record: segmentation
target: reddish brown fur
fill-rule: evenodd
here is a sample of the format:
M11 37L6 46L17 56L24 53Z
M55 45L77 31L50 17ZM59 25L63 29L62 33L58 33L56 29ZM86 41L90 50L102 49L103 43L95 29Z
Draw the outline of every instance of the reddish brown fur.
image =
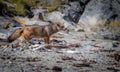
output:
M21 36L23 38L23 42L29 41L30 39L35 38L44 38L45 42L45 43L49 44L50 42L50 36L55 33L59 31L64 29L64 25L63 24L59 24L55 23L56 24L51 24L43 26L36 25L32 25L26 26L23 28L15 31L8 39L9 42L11 42L15 40Z

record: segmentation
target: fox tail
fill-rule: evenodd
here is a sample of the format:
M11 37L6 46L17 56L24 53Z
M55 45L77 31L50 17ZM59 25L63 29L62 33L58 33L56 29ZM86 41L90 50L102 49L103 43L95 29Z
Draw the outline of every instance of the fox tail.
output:
M20 29L18 29L13 32L8 38L8 42L10 43L14 41L15 40L20 37L23 32L24 29L22 28Z

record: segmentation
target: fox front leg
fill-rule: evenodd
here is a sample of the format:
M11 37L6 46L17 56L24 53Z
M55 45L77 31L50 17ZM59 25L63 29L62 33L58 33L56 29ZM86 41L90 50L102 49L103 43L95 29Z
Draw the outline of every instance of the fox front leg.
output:
M45 43L50 44L50 37L44 37Z
M21 46L24 48L30 47L28 46L30 45L28 41L30 40L28 39L27 39L24 37L22 37Z

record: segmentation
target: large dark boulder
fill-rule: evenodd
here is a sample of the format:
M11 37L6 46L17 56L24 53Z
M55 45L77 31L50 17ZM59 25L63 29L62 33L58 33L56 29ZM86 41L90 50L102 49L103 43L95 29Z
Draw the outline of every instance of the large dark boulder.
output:
M70 2L66 8L66 11L68 12L66 12L64 17L63 18L68 21L71 22L71 21L77 23L78 23L79 20L81 16L84 11L85 7L90 0L75 0L77 1L73 0L75 1Z

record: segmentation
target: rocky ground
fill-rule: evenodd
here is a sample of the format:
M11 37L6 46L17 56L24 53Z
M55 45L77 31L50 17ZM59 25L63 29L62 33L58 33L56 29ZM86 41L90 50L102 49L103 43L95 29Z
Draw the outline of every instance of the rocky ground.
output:
M27 47L21 46L16 47L14 42L11 44L1 44L0 49L0 72L120 72L120 41L116 41L103 39L99 39L88 33L84 32L77 32L71 31L68 33L61 31L51 37L51 44L49 45L44 44L44 41L40 39L32 39L31 42L32 42L30 46ZM3 43L2 40L0 43Z
M14 2L13 3L9 2L10 0L0 0L0 54L0 72L120 72L120 12L120 0L36 0L39 1L34 4L34 1L30 0L30 3L33 2L32 5L34 5L35 5L35 7L28 3L28 5L25 4L27 4L27 0L23 0L26 2L17 1L11 0ZM33 39L30 41L30 45L23 45L23 44L19 42L19 39L11 43L7 43L7 37L16 29L22 27L26 25L32 25L36 24L40 25L44 25L49 22L46 21L59 22L64 23L65 27L67 27L67 28L69 32L61 31L55 34L51 37L51 44L48 44L50 45L45 44L43 39ZM28 15L25 15L26 11L31 13L26 13ZM45 8L43 3L45 3L46 7ZM17 43L18 41L20 44L19 46Z

